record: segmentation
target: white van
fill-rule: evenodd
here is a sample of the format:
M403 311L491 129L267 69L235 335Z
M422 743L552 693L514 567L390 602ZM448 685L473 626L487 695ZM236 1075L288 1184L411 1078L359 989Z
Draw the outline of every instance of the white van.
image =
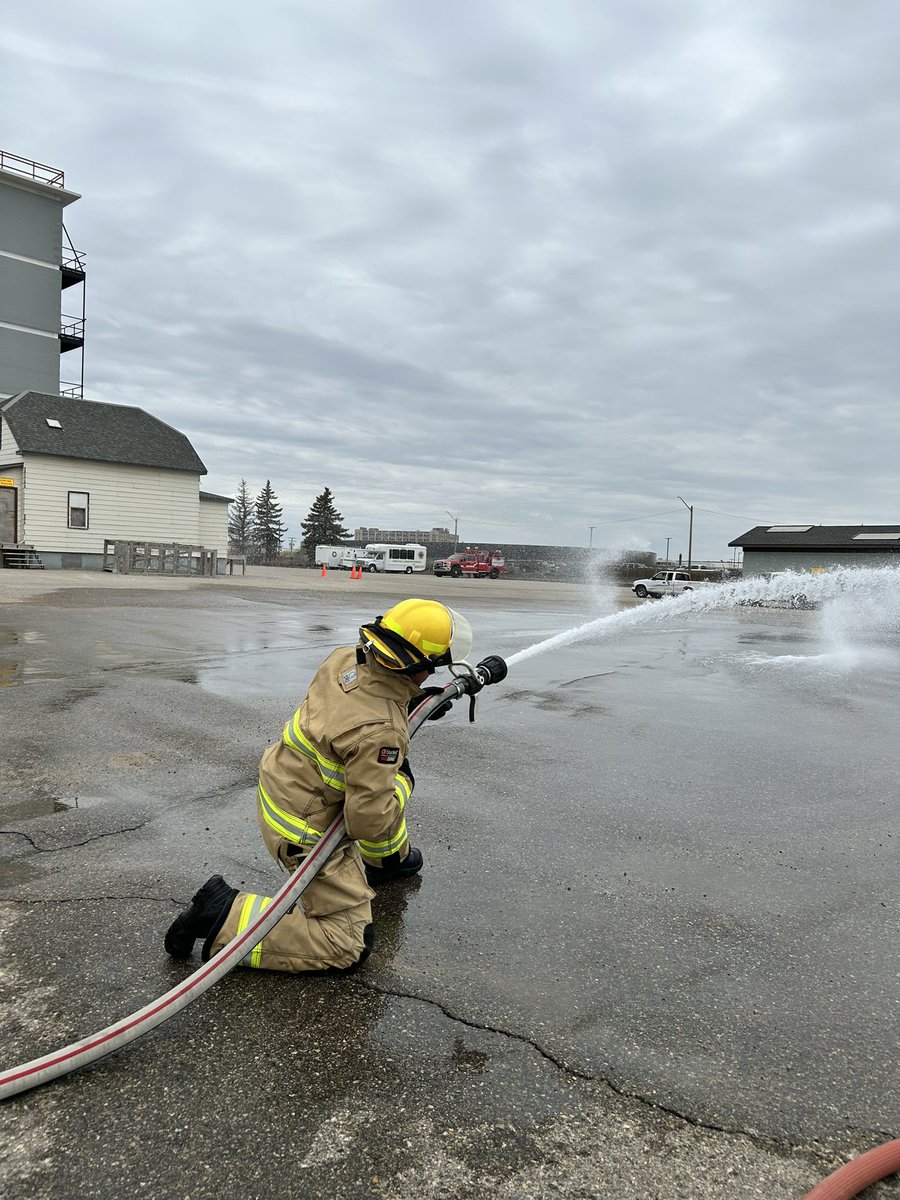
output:
M425 571L426 567L426 546L411 543L402 545L372 543L366 545L364 552L365 557L357 562L365 570L371 572L404 572L408 574Z

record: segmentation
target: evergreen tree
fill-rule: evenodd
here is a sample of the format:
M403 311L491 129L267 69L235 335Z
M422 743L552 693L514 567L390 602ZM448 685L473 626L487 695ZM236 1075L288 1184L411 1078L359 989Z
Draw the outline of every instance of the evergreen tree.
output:
M229 546L236 555L247 556L252 552L254 518L252 502L246 481L242 477L237 495L229 510L228 529Z
M317 497L308 513L306 520L301 523L303 549L310 560L314 559L316 545L334 544L350 536L349 532L343 525L342 514L336 510L331 490L327 486L324 491Z
M253 556L256 562L270 565L276 562L281 551L283 538L287 528L282 521L282 510L269 480L265 484L255 501L252 539L254 548Z

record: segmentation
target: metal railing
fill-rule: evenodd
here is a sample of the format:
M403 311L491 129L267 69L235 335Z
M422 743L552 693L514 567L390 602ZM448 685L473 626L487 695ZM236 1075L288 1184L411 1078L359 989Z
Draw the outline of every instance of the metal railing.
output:
M85 256L83 252L76 250L73 248L67 251L64 249L61 261L61 268L84 273L85 269Z
M62 228L63 235L66 243L62 248L61 259L61 265L63 269L69 269L75 272L84 273L85 255L74 247L64 222Z
M81 317L74 317L63 315L60 330L60 336L75 339L84 339L84 334L85 318Z
M64 172L48 165L13 154L8 151L0 150L0 170L12 172L28 177L35 181L64 189Z
M61 381L59 395L66 397L84 399L84 388L83 383L73 383Z

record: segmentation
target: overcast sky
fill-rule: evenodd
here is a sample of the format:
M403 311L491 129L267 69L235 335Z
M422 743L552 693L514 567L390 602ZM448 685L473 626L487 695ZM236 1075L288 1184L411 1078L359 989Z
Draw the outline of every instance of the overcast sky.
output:
M606 546L635 544L687 553L688 512L677 497L694 506L695 557L730 557L727 542L760 522L900 523L900 153L900 6L893 0L421 0L157 1L153 4L36 1L7 7L0 32L0 148L61 168L80 200L66 211L67 230L88 261L85 379L88 398L140 406L185 432L208 467L205 489L231 495L243 476L254 494L270 478L294 537L315 496L329 485L348 526L454 527L464 540Z

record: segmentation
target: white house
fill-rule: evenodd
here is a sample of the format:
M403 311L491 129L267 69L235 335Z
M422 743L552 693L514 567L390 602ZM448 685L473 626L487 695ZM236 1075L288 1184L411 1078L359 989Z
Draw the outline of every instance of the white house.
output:
M228 498L199 490L199 482L207 470L185 435L140 409L30 391L0 401L0 546L32 545L45 567L100 569L105 540L154 541L207 547L223 561L227 556Z

